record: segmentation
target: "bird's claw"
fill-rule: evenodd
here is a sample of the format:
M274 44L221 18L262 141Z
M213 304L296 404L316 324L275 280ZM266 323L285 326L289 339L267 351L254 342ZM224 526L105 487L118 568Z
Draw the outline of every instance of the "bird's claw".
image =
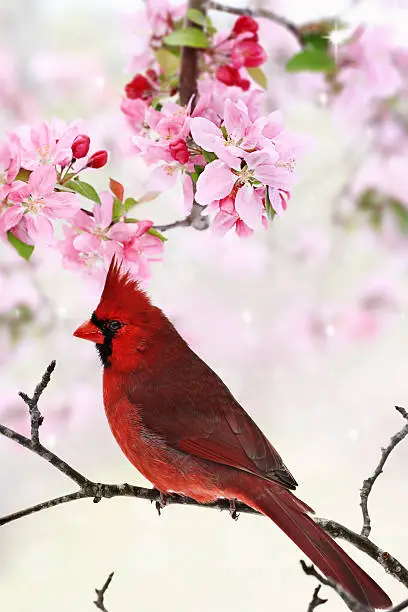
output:
M155 505L157 511L159 516L161 516L161 512L167 504L167 495L161 491L159 491L160 495L158 500L156 500Z
M229 511L231 518L235 521L237 521L240 515L239 514L236 509L235 501L237 500L233 499L230 499L229 502Z

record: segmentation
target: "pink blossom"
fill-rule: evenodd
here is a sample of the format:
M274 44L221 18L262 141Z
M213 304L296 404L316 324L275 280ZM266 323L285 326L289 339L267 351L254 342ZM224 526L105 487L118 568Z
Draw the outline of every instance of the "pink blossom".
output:
M248 193L246 188L241 188L237 193L235 199L232 193L218 202L211 207L215 209L217 205L219 209L211 225L211 229L218 235L223 235L234 227L238 236L243 237L247 237L252 235L254 230L252 226L259 228L265 223L262 220L264 211L261 199L257 193ZM253 198L256 202L255 203L249 198ZM257 205L260 204L260 209Z
M147 103L141 99L129 99L124 97L121 103L120 108L122 112L125 116L128 122L133 129L138 132L142 129L145 117L147 107Z
M79 269L100 279L104 277L104 272L108 267L112 257L115 254L127 262L135 276L142 279L149 277L150 262L159 260L163 251L163 245L159 238L146 233L153 225L151 221L141 221L134 223L117 222L113 224L113 195L105 191L100 193L101 204L94 204L91 216L81 210L75 216L71 227L64 229L65 239L58 245L63 256L64 265L69 268Z
M18 173L20 169L20 161L18 155L12 151L9 143L1 145L0 150L0 203L7 196Z
M162 241L157 237L147 233L152 225L152 221L140 221L137 223L128 224L124 223L118 223L112 227L111 234L112 239L121 242L120 254L135 277L142 280L146 279L150 277L150 262L161 261L164 249Z
M75 138L80 132L79 126L75 124L67 125L62 122L55 122L49 123L43 122L32 128L23 128L16 134L19 138L20 148L21 166L28 170L33 170L39 165L56 165L65 166L72 160L72 153L71 146Z
M222 160L232 168L238 170L240 167L240 162L239 155L243 155L241 149L231 140L226 140L220 128L206 118L197 117L191 120L191 133L195 142L206 151L213 152Z
M163 139L168 140L172 140L176 138L180 138L184 139L188 136L190 129L189 124L190 120L190 116L191 100L186 108L172 102L163 103L162 109L158 111L150 107L147 112L146 116L146 120L150 127Z
M13 230L24 219L24 227L29 237L35 242L43 240L50 241L53 235L52 219L73 217L79 206L77 195L66 192L55 192L54 190L57 179L55 168L48 166L39 166L31 174L27 184L17 180L8 195L8 205L0 219L0 228L4 231Z
M262 220L265 209L264 208L263 203L258 191L254 189L251 185L247 183L242 186L237 192L235 200L235 209L241 219L245 224L247 226L252 229L261 229L262 225Z
M113 196L109 192L105 191L100 194L101 204L94 203L92 213L92 217L82 210L78 211L73 220L73 227L78 230L78 234L73 243L74 248L79 252L85 253L98 251L102 247L102 243L109 239L110 227L112 222L113 208Z
M228 86L217 80L213 80L207 77L199 80L198 87L199 97L195 108L192 114L195 117L201 116L210 120L215 124L220 125L223 117L225 101L228 100L237 102L242 101L248 109L248 114L251 120L257 119L261 114L261 105L264 95L261 89L255 89L247 91L242 91L241 87Z
M223 160L216 160L206 165L204 170L200 175L197 181L196 199L198 203L205 205L209 205L215 200L219 200L227 196L231 191L237 180L238 176L232 172L229 166Z
M386 98L395 94L401 84L401 78L393 60L393 53L395 46L392 39L392 32L388 26L366 28L361 27L356 30L350 43L344 46L341 52L341 58L351 64L342 70L340 77L342 82L351 86L357 84L368 89L371 94L377 97Z

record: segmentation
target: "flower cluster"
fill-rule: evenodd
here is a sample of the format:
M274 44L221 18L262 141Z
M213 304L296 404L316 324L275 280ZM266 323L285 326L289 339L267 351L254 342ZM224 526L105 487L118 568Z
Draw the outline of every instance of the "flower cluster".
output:
M242 75L242 68L257 68L263 64L267 58L264 48L259 44L258 33L259 25L252 17L243 15L238 18L235 23L230 34L220 40L210 51L212 65L218 66L215 73L216 79L228 86L236 86L246 91L250 88L250 80Z
M142 157L146 164L153 167L148 186L155 191L163 191L173 186L181 175L182 181L185 213L190 212L194 199L214 216L211 228L222 234L234 227L239 236L250 236L254 230L268 226L268 220L285 211L293 183L296 149L295 142L283 129L283 118L277 110L265 117L261 111L263 91L241 75L241 69L259 67L267 57L258 40L258 23L250 17L241 15L236 21L231 31L214 39L216 43L203 51L204 68L199 82L197 99L182 107L172 100L171 91L163 85L164 80L159 68L151 62L145 74L137 74L125 87L125 94L121 107L134 133L132 140L135 153Z
M0 238L9 241L25 258L30 255L35 245L42 244L52 245L61 252L66 267L78 267L93 273L106 269L114 252L126 260L137 277L144 278L149 274L149 261L162 252L162 241L157 233L151 233L152 222L128 218L126 208L120 197L119 183L113 180L114 193L104 192L98 194L91 185L77 178L85 169L99 169L106 165L109 156L105 150L96 151L89 155L91 141L89 136L80 132L79 125L67 125L55 121L49 124L44 123L12 133L0 148ZM94 202L92 211L82 207L80 195ZM63 223L64 240L58 239L57 220ZM114 218L114 205L115 201L120 214ZM137 202L130 199L132 204Z

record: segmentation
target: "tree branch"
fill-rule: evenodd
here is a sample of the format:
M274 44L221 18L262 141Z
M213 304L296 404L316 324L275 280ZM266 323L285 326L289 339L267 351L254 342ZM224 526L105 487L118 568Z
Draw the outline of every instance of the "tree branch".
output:
M183 106L187 105L193 96L192 110L196 103L197 83L199 74L198 61L201 50L193 47L182 47L181 54L180 72L179 79L180 103ZM186 12L191 9L197 10L206 15L208 0L188 0ZM184 27L188 27L203 28L192 22L186 17Z
M255 18L259 17L271 20L281 25L291 32L303 47L303 42L300 28L298 28L295 24L284 17L277 14L272 11L266 9L260 8L253 9L247 8L234 7L215 1L209 1L208 9L227 13L239 16L243 15L247 15Z
M28 438L9 428L0 424L0 434L14 441L42 458L64 474L78 486L79 490L59 497L48 500L2 517L0 521L1 526L46 509L81 499L90 498L96 503L103 499L109 499L115 497L130 497L148 500L152 502L160 501L161 495L158 490L124 484L102 484L91 481L39 442L36 442L40 425L38 402L44 390L48 384L56 363L52 362L48 368L30 401L29 406L32 436ZM394 557L381 549L369 539L332 520L321 518L314 518L315 522L333 537L345 540L369 556L383 567L385 571L408 587L408 570ZM176 504L217 509L231 513L231 500L221 499L209 504L201 504L191 498L175 494L166 496L166 505ZM235 513L252 514L260 514L252 508L240 502L235 502ZM399 409L400 413L406 418L404 409Z
M330 579L325 577L317 571L313 564L309 566L305 561L301 560L300 563L305 574L313 576L322 584L330 587L336 591L344 601L348 607L353 612L373 612L372 608L364 605L359 602L336 582ZM388 610L388 612L401 612L407 608L408 608L408 599L407 599Z
M355 532L335 521L323 518L314 518L315 522L325 531L335 539L343 539L370 557L375 561L382 566L384 570L403 584L408 588L408 569L403 566L395 557L384 551L371 540Z
M189 215L183 219L168 224L160 225L155 225L153 228L161 232L162 232L179 227L191 227L197 230L201 231L207 229L209 226L209 220L208 216L202 214L205 207L201 205L194 201L192 209Z
M114 572L111 572L108 577L101 589L95 589L96 595L97 595L97 599L93 602L97 608L103 612L108 612L108 611L105 606L104 601L104 597L106 592L109 587L114 575Z
M323 604L327 602L328 601L327 599L323 599L319 597L319 593L321 588L321 584L315 588L315 589L311 600L308 606L307 611L308 612L314 612L314 611L318 606Z
M395 406L396 410L407 420L407 424L397 433L391 437L390 441L387 447L381 449L381 458L372 476L364 480L360 493L360 504L363 516L363 526L361 531L361 535L367 537L370 535L371 529L371 521L368 510L368 499L374 484L377 479L382 472L385 464L389 456L393 450L408 434L408 412L403 408Z

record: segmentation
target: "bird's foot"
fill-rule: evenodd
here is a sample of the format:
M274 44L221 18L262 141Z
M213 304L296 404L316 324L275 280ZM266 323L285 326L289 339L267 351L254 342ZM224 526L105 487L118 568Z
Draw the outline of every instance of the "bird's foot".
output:
M161 491L159 491L159 499L155 501L155 506L159 516L161 516L161 512L167 504L167 500L168 494L165 493Z
M229 502L229 507L230 505L229 511L231 518L235 521L237 521L239 517L239 515L237 511L236 510L236 506L235 504L236 500L234 499L230 499Z

